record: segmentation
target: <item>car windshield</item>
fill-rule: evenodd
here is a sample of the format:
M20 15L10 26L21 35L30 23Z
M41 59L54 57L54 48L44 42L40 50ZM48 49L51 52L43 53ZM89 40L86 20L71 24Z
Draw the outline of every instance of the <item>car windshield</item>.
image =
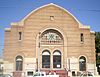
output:
M3 75L0 75L0 77L3 77Z
M4 75L0 75L0 77L13 77L7 74L2 74Z
M34 76L40 76L40 73L35 73Z
M82 77L94 76L91 74L93 73L87 72L86 73L82 73L81 76Z

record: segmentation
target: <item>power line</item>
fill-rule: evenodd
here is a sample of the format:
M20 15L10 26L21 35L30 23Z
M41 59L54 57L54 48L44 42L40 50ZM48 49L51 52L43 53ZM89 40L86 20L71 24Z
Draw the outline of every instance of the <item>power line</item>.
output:
M100 12L100 9L69 9L67 10L71 10L82 11L87 11L96 12ZM0 8L6 8L4 9L9 8L32 8L30 7L19 7L7 6L0 6ZM66 9L67 9L67 8L66 7ZM33 8L33 10L34 10L34 9Z
M96 12L100 12L100 9L67 9L70 10L81 11L85 11Z
M17 7L12 7L4 6L0 6L0 8L19 8Z
M73 45L73 46L69 45L68 46L65 46L65 45L52 45L52 46L51 45L50 46L47 44L47 46L49 46L50 47L51 46L51 47L54 46L54 47L87 47L88 46L88 47L92 47L93 45L84 45L84 46L81 45ZM29 44L29 45L28 44L22 45L22 46L17 43L17 44L16 43L11 45L7 45L5 44L5 45L0 45L0 46L10 46L10 47L21 46L21 47L26 47L26 45L28 45L29 48L31 46L39 47L39 46L36 45L36 44ZM42 45L40 47L45 47L46 45L45 46Z

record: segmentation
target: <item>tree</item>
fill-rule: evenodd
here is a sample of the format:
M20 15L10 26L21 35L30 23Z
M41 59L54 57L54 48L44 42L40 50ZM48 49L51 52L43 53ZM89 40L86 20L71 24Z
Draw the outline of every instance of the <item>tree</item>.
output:
M95 36L96 38L95 39L96 49L96 53L100 53L100 32L96 32Z
M96 65L98 70L97 70L100 76L100 55L97 54L100 53L100 32L96 32L95 35L95 42L96 54Z
M95 44L96 52L96 64L100 64L100 57L99 59L100 56L98 56L98 53L100 53L100 32L96 32L95 35L95 42L96 46Z

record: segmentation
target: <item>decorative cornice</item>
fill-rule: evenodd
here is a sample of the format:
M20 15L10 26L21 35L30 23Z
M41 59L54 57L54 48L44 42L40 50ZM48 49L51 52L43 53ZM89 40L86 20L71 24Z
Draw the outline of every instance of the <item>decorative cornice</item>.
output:
M95 31L90 31L90 33L95 34Z
M11 28L5 28L5 31L11 31Z
M86 29L90 29L90 26L82 25L80 26L79 27L79 28Z
M22 22L13 22L12 21L11 26L23 26L25 24Z

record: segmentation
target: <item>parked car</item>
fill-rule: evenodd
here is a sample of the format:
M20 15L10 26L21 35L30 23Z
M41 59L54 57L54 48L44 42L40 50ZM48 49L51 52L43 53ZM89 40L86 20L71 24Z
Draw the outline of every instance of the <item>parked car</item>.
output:
M94 77L94 75L90 72L84 72L79 76L82 77Z
M13 77L11 75L7 74L0 74L0 77Z
M49 73L51 74L47 75L46 74L45 72L36 72L33 77L59 77L59 75Z

